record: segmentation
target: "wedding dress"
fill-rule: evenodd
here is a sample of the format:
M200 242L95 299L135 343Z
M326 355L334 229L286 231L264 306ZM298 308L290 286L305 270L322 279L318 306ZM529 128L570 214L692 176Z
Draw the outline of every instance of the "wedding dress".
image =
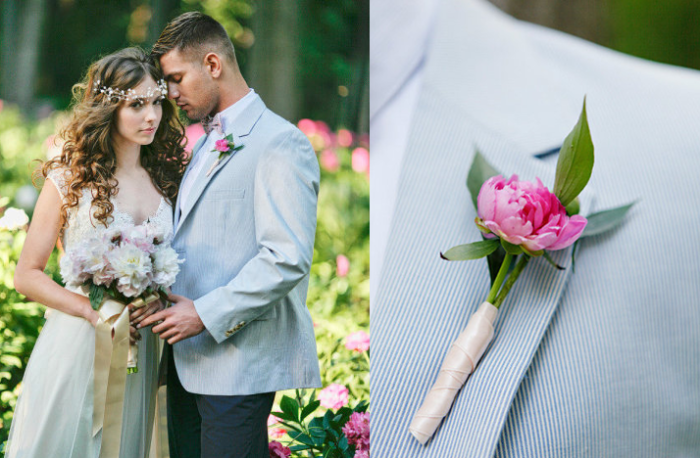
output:
M46 321L38 338L26 368L9 435L5 458L93 458L100 457L102 430L93 436L93 372L95 348L95 330L89 321L49 308ZM126 375L119 458L143 458L149 456L156 404L159 338L148 328L139 331L142 337L138 342L138 373ZM101 234L107 229L102 225L91 221L91 192L85 189L78 206L69 209L68 224L62 239L64 248L68 250L87 239ZM156 213L142 223L171 237L172 233L172 206L162 198ZM119 211L115 205L111 227L127 227L135 224L130 215ZM61 171L53 170L48 177L64 197L65 184Z

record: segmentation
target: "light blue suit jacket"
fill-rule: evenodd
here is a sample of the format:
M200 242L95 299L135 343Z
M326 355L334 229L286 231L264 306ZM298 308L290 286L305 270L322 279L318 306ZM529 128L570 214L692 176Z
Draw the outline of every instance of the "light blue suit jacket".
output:
M512 19L485 2L473 0L443 0L425 61L425 74L402 171L382 279L371 305L372 360L372 455L376 457L444 458L465 457L700 457L700 214L700 73L624 56L567 35ZM432 440L423 447L407 431L411 420L434 381L447 350L489 291L487 261L445 262L438 254L454 245L481 240L465 181L476 146L499 171L552 185L557 156L538 159L535 154L559 146L578 118L585 94L596 156L592 179L581 197L582 215L638 200L621 228L580 242L574 274L570 265L570 249L555 252L554 259L569 268L559 273L541 258L530 262L500 310L493 341Z
M296 388L321 386L313 325L306 303L310 267L312 259L316 224L316 209L319 186L319 168L315 154L306 137L294 126L267 109L259 96L237 118L233 126L225 126L227 135L232 132L235 144L244 148L225 157L207 177L207 172L218 157L217 153L202 150L203 139L195 145L194 154L206 154L204 166L192 187L181 215L176 211L173 247L185 260L172 291L192 299L206 329L203 333L173 345L175 365L184 388L191 392L212 395L242 395Z

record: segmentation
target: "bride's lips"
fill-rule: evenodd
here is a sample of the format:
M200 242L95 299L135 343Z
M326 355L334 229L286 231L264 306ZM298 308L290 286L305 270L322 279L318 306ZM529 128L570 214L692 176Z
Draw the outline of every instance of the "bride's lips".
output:
M144 129L142 131L148 134L153 134L156 130L156 128L154 127L150 128Z

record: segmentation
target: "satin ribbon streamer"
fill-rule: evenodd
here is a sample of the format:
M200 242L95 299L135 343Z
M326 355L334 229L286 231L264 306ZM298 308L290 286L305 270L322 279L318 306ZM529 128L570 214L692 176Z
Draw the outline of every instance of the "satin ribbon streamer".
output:
M108 298L99 309L99 317L95 332L94 390L93 405L93 437L102 430L100 458L118 458L119 454L121 435L123 406L127 372L127 356L129 349L129 308L124 304Z
M436 381L413 419L409 428L410 433L423 445L430 439L443 419L449 411L456 395L476 366L493 337L494 329L493 324L497 316L498 309L488 302L484 302L471 317L466 328L453 343L444 361Z

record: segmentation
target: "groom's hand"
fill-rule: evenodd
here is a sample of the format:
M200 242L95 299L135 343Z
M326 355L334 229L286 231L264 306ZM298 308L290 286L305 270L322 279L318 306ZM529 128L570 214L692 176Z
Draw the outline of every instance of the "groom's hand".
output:
M172 306L149 316L141 321L138 326L138 329L158 322L162 323L155 325L152 329L153 332L159 334L161 339L166 339L170 345L201 333L205 328L203 323L196 311L193 301L185 297L173 294L169 294L168 298L173 304Z

